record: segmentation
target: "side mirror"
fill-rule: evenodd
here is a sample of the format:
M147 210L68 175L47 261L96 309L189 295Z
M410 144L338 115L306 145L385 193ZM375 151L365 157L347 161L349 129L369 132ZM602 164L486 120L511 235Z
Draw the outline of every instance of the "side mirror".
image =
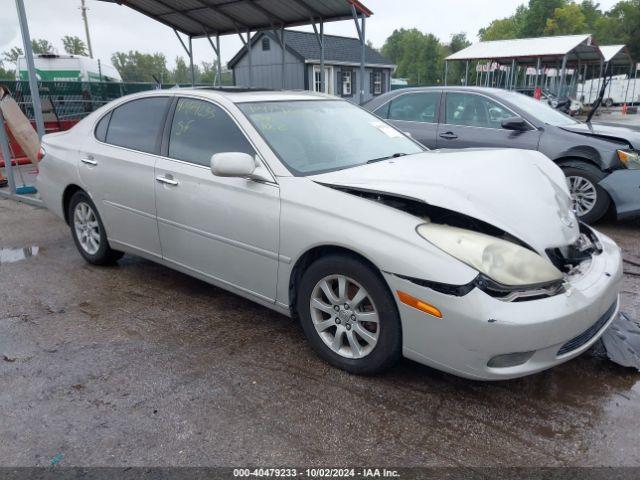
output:
M525 120L519 117L511 117L502 121L502 128L507 130L520 131L524 131L529 130L529 126Z
M273 180L268 172L264 167L260 166L254 157L248 154L240 152L225 152L212 155L211 161L211 170L214 175L221 177L228 177L245 178L253 180L273 182Z

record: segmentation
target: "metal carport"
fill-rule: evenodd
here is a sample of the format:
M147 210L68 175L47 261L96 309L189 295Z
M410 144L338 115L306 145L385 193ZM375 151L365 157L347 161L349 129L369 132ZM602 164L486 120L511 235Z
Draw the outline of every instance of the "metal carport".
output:
M449 56L445 60L445 72L447 71L448 63L452 61L466 61L465 83L468 83L469 73L469 63L473 61L477 62L488 61L492 66L494 62L501 66L505 66L506 79L504 83L506 88L511 89L517 87L518 75L517 67L535 67L535 87L538 83L541 69L546 65L551 65L560 71L560 79L557 93L562 95L568 66L572 64L580 71L581 66L594 65L603 65L604 57L600 49L590 34L532 38L479 42ZM493 81L488 70L484 83L488 85ZM445 84L449 81L445 73Z

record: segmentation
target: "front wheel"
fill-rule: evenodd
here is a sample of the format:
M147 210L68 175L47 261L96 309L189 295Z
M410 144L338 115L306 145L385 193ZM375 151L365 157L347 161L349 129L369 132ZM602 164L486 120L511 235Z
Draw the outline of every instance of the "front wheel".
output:
M330 255L317 260L304 272L298 289L297 308L306 337L317 354L331 365L355 374L373 374L381 372L395 363L401 355L401 325L399 315L393 298L382 278L373 268L361 261L345 255Z
M115 262L123 256L123 253L110 248L103 223L94 204L88 195L85 192L79 191L72 196L69 205L68 217L73 238L77 248L85 260L90 263L96 265L107 265Z
M605 178L606 174L593 165L577 161L561 166L566 177L574 209L579 219L586 223L593 223L601 219L606 213L610 205L610 199L607 193L598 183Z

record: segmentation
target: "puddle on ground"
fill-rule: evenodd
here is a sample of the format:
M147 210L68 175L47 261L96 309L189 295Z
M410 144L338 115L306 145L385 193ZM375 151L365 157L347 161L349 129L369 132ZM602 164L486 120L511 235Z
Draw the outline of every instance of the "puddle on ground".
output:
M18 262L37 255L40 249L38 246L32 246L28 247L12 249L4 248L0 248L0 264Z

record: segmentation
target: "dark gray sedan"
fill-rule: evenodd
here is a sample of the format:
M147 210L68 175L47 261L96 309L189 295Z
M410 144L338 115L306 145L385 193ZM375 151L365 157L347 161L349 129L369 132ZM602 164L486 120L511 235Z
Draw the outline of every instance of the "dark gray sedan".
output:
M518 93L498 89L466 87L432 87L397 90L370 100L364 107L395 125L429 148L433 149L481 147L513 148L538 150L557 163L565 172L576 212L583 221L596 222L612 207L619 218L640 215L640 133L626 128L586 124L569 117L534 99Z

